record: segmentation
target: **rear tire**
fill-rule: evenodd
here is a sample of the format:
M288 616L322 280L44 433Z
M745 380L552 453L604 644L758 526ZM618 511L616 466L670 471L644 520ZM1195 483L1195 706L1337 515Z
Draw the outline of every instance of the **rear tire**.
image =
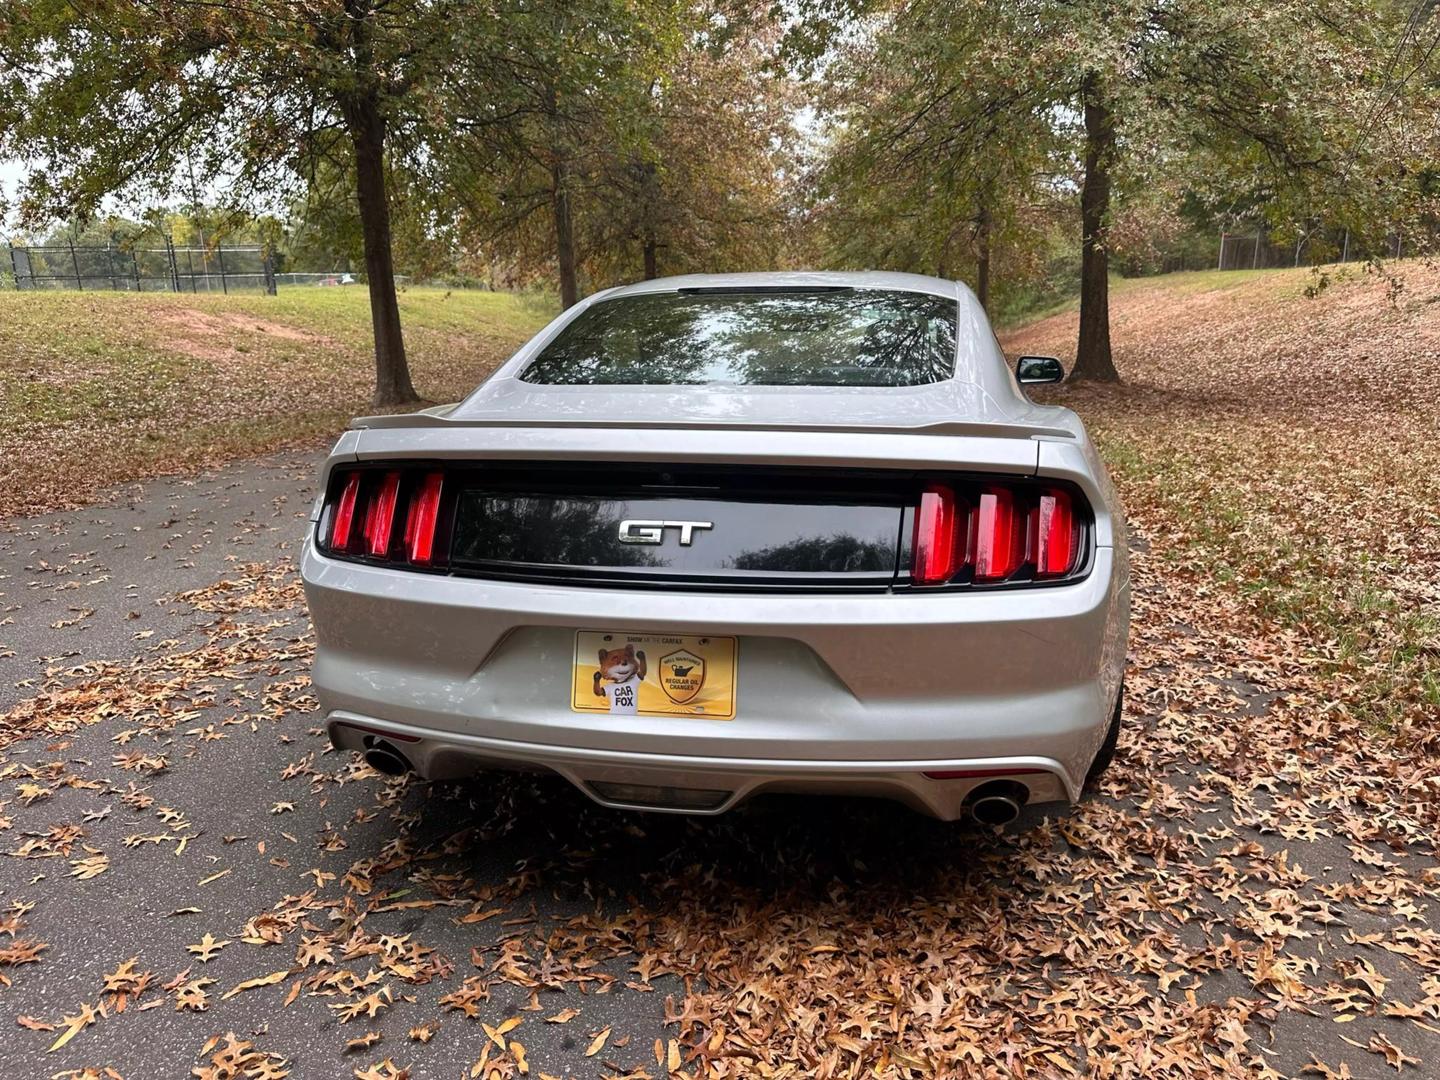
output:
M1087 785L1095 782L1112 763L1116 752L1122 719L1124 696L1124 685L1122 681L1116 700L1111 721L1104 740L1087 774Z

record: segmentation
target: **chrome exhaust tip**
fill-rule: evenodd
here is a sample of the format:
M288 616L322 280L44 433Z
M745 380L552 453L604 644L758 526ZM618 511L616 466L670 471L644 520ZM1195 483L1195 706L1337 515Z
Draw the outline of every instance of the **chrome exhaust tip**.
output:
M1023 784L1008 780L995 780L982 785L971 793L969 801L969 811L972 818L978 824L989 827L998 827L1010 824L1018 818L1030 792Z
M971 816L979 824L991 827L1003 826L1013 821L1020 815L1021 805L1010 797L1001 795L992 795L977 799L971 806Z
M412 767L408 760L396 749L387 743L376 741L363 752L363 759L369 767L386 776L397 777L409 772Z

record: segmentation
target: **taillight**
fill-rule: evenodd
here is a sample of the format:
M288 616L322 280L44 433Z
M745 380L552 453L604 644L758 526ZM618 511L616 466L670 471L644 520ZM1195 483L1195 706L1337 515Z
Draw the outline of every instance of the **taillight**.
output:
M355 508L360 484L360 473L352 472L346 478L332 516L329 545L333 549L341 552L349 550L350 540L353 529Z
M409 562L421 565L429 564L433 557L435 533L443 484L443 473L431 472L425 475L411 500L405 530L405 545Z
M966 557L966 527L968 523L967 509L951 489L939 486L923 491L915 522L913 582L922 586L948 582L963 565Z
M1041 493L1031 514L1030 530L1031 558L1037 577L1055 577L1064 575L1071 570L1078 547L1078 532L1076 528L1071 498L1068 493L1060 490L1048 490Z
M986 487L979 496L976 515L975 581L990 582L1002 580L1019 570L1025 558L1026 522L1017 507L1014 492L1002 487Z
M973 583L983 585L1062 579L1074 573L1080 561L1086 527L1078 497L1065 489L1031 484L957 480L954 484L936 484L923 489L914 510L912 584L920 586Z
M371 556L382 557L388 554L400 482L400 471L393 470L384 474L379 486L372 495L367 505L364 527L367 551Z
M328 525L320 535L321 549L331 553L365 557L397 564L432 566L443 553L437 549L437 528L441 517L442 471L397 468L383 469L354 468L338 474L328 504Z

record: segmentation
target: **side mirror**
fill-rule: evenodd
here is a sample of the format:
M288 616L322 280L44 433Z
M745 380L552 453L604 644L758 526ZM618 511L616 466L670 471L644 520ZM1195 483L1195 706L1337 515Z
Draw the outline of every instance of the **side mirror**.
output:
M1016 371L1018 382L1023 385L1058 383L1063 380L1065 374L1061 362L1054 357L1031 356L1021 356L1017 362Z

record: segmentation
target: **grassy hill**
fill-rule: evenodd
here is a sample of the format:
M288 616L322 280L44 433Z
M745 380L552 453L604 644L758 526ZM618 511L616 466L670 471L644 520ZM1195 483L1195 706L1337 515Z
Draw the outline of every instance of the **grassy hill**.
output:
M1059 387L1051 397L1079 411L1100 443L1143 545L1136 558L1156 558L1167 577L1187 579L1207 606L1197 617L1226 619L1239 668L1319 671L1332 702L1371 722L1428 742L1440 737L1433 720L1440 707L1440 397L1440 271L1414 262L1394 264L1392 281L1354 269L1337 273L1317 296L1306 296L1319 279L1308 270L1249 273L1190 273L1123 283L1112 299L1112 328L1121 387ZM1005 333L1006 350L1073 356L1078 317L1069 310Z
M0 517L87 502L115 484L163 472L188 471L228 458L328 440L353 415L368 411L374 367L367 295L363 288L294 288L277 295L195 295L57 292L0 294ZM506 294L409 288L399 298L415 386L432 401L452 401L467 392L554 313L537 301Z

